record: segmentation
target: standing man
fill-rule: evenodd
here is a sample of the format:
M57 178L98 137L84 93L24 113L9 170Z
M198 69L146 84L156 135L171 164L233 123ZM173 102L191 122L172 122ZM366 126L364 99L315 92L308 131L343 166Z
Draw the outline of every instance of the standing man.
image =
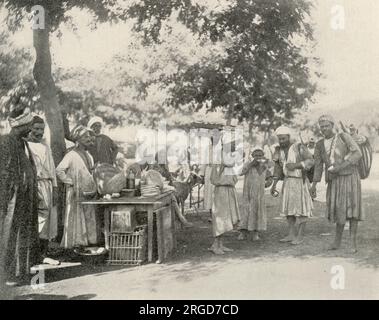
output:
M20 108L11 111L9 118L11 129L10 134L0 137L0 252L0 288L6 283L9 285L16 285L17 283L29 281L30 269L32 266L40 262L38 228L38 214L36 170L31 151L25 139L29 134L33 117L28 108Z
M103 125L103 120L99 117L92 117L88 123L87 128L93 131L95 135L95 140L93 146L89 147L89 151L93 158L95 164L100 163L106 163L112 165L116 165L116 158L118 151L118 147L111 138L103 134L101 134L101 130Z
M92 156L89 154L88 149L92 142L91 136L88 128L79 125L72 130L71 137L76 143L76 147L67 153L56 169L57 176L64 185L66 189L65 200L64 231L61 246L68 249L80 246L96 245L98 243L97 232L96 214L94 205L89 205L81 206L80 201L96 196L97 187L93 175L94 164Z
M330 248L332 251L340 248L344 227L347 220L350 222L350 232L352 236L353 253L357 252L357 236L358 222L364 219L363 214L361 190L361 183L357 165L362 156L360 148L350 135L344 132L337 134L334 132L335 121L330 115L324 115L319 118L319 126L324 138L316 144L315 153L315 169L313 182L311 193L313 198L317 197L316 186L321 180L325 165L325 178L327 185L327 193L326 197L327 209L327 217L332 223L336 223L336 233L334 242Z
M276 148L274 156L275 167L274 168L274 183L271 190L273 196L277 195L276 187L279 180L283 180L282 195L282 214L286 216L289 228L289 235L280 241L282 242L290 242L295 245L302 243L304 236L305 225L309 217L312 216L313 205L309 190L309 182L304 171L313 166L314 162L313 157L304 145L297 143L291 143L290 137L291 133L289 128L282 126L275 131L279 141L279 147ZM300 229L296 232L296 223Z
M57 199L57 182L54 162L51 150L49 146L42 142L44 134L45 126L44 120L38 116L34 116L32 124L31 132L29 136L29 145L32 152L37 171L38 193L38 211L39 233L42 259L44 263L55 265L59 265L59 261L47 257L49 242L57 237L58 233L58 219L56 203Z
M206 157L205 159L207 163L202 164L201 172L200 174L204 180L204 209L212 214L212 209L214 197L214 193L215 187L211 182L211 174L213 166L217 163L218 154L221 154L221 143L219 143L221 138L221 133L218 132L218 134L215 134L210 137L210 142L208 146L209 150L208 151L208 158Z

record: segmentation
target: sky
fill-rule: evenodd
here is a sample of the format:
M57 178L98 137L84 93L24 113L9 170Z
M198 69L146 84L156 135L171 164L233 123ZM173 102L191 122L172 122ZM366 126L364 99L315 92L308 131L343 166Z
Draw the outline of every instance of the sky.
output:
M318 42L315 53L322 61L321 71L325 76L319 81L324 93L316 95L316 103L310 107L318 109L337 108L343 108L359 101L366 101L379 100L379 21L378 17L379 9L379 0L318 0L312 16L315 27L315 36ZM87 27L89 20L87 15L78 11L75 15L79 31L75 34L68 30L64 30L62 39L52 38L52 45L53 59L56 65L60 65L67 68L81 66L89 68L95 68L110 60L113 55L121 51L131 39L130 32L130 25L120 25L114 26L104 25L93 31ZM32 48L32 39L31 30L24 30L15 36L16 43Z
M318 97L316 107L325 108L342 108L359 101L366 101L377 100L379 105L379 23L378 15L379 11L379 0L318 0L318 7L313 16L316 27L316 36L318 43L316 53L323 61L322 71L326 78L319 83L326 93ZM344 9L345 21L344 28L340 29L334 27L337 5Z

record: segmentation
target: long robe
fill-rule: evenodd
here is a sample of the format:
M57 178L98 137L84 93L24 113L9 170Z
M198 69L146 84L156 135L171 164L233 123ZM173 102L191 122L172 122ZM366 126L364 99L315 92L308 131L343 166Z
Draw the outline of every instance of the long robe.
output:
M52 154L50 147L42 143L37 143L29 142L29 145L32 152L37 171L38 191L38 197L39 201L38 208L39 234L40 239L51 240L57 237L58 231L58 222L57 207L53 205L53 188L57 187L56 171Z
M0 137L0 285L7 279L11 279L17 276L23 277L30 274L30 268L34 265L39 263L41 258L39 245L38 232L37 187L36 175L36 171L32 155L27 143L22 139L12 134Z
M212 168L210 165L205 165L204 172L204 209L207 210L212 210L214 191L214 186L211 182L210 180Z
M84 200L83 192L96 192L96 184L91 173L91 168L94 164L92 158L88 152L84 154L87 158L86 162L75 148L66 154L56 170L57 176L66 186L65 212L64 221L64 234L62 239L61 246L67 248L71 248L79 246L86 246L97 243L96 213L94 205L81 205L80 202Z
M225 168L222 166L216 165L212 168L211 177L211 183L215 186L212 210L212 214L213 236L216 237L233 230L238 223L240 219L239 209L237 200L237 196L235 186L238 180L236 176L232 174L232 171L228 172L229 168Z
M305 175L305 171L301 169L289 170L285 167L288 162L293 164L301 162L303 163L304 169L308 169L313 166L314 162L312 156L306 148L303 148L300 144L296 143L290 146L287 156L284 151L285 150L279 149L278 159L276 160L275 167L275 176L283 178L282 197L282 206L281 213L285 216L293 216L302 219L307 218L312 216L313 204L309 190L309 182Z
M343 133L334 136L328 149L325 146L325 138L316 143L315 154L315 163L314 182L320 182L322 177L323 171L325 166L325 178L327 185L327 193L326 197L327 209L327 217L332 223L345 224L347 220L353 219L358 220L364 220L364 213L362 199L361 182L358 169L358 163L362 156L359 146L349 134ZM340 164L346 161L350 164L336 174L329 173L328 168L333 164Z
M245 164L241 174L245 176L244 181L241 214L241 221L238 227L242 230L257 231L265 231L267 228L267 218L265 200L265 188L266 178L271 175L266 165L259 173L257 168L251 166L250 163Z

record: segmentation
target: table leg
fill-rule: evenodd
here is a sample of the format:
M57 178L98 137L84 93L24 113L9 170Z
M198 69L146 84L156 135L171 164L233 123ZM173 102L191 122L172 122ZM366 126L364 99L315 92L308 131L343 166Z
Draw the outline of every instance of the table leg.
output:
M163 225L162 227L163 222L162 211L164 214L164 210L160 211L157 211L156 213L157 225L157 236L158 256L158 260L155 262L159 264L162 263L165 258L164 247L164 234Z
M173 249L176 249L177 244L176 241L176 217L175 210L172 203L171 202L171 207L170 205L171 210L170 215L171 213L171 227L172 237L173 245Z
M152 262L153 258L153 235L154 227L153 210L154 209L150 208L148 210L148 262Z
M110 247L109 243L110 227L110 210L109 208L105 208L104 213L104 227L105 247L108 251Z

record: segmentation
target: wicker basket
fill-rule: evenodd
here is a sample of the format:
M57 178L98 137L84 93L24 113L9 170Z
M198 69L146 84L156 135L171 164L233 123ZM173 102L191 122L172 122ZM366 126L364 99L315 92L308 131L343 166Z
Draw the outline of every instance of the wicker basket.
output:
M147 225L136 227L134 232L126 233L111 233L109 237L109 254L107 262L111 265L140 265L146 260L147 252L147 244L146 240L147 230Z

